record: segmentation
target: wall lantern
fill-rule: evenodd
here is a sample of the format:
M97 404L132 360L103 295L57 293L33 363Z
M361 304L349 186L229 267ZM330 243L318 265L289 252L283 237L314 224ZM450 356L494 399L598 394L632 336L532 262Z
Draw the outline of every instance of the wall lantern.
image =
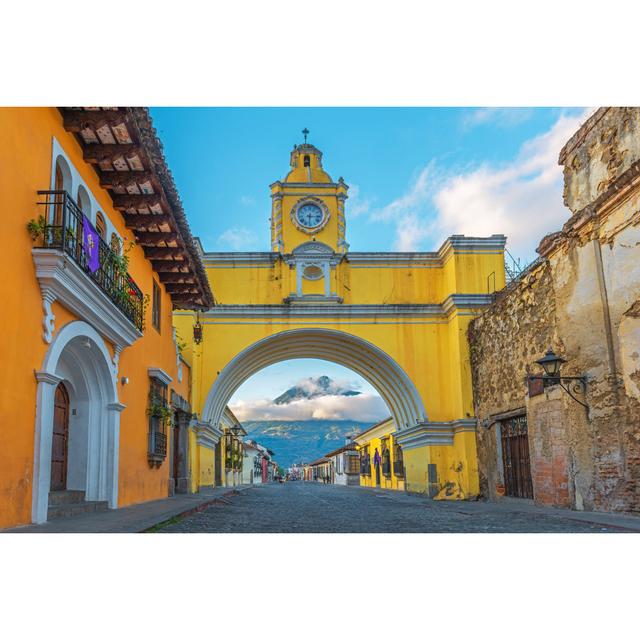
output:
M545 387L557 384L574 400L584 407L588 409L588 405L575 397L574 393L586 394L587 376L561 376L561 366L568 361L555 354L550 347L543 357L535 361L544 371L544 375L539 376L531 375L527 377L530 379L537 379L542 380ZM562 383L567 383L567 387Z
M202 341L203 334L202 333L202 327L200 323L200 319L199 312L196 312L196 320L193 326L193 335L194 343L199 345Z
M561 365L567 362L566 360L555 354L551 348L549 348L544 357L536 361L543 369L547 378L555 378L559 377Z

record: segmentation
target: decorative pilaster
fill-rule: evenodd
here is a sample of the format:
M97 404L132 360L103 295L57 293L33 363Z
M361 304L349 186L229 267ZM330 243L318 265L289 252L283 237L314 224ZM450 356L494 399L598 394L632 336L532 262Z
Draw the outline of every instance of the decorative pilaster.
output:
M338 213L337 217L338 235L338 243L337 241L338 252L346 253L349 247L348 243L346 241L346 228L345 205L346 200L348 196L343 193L337 195L337 209Z
M62 378L54 374L44 371L36 371L35 375L37 383L34 458L32 516L32 522L37 523L47 522L48 502L50 485L52 441L53 429L55 391Z
M113 376L117 383L118 379L119 365L119 359L124 347L119 344L114 344L114 354L112 360L112 370Z
M284 250L284 245L282 237L282 194L274 194L272 197L272 209L271 232L271 237L272 251L280 253Z
M43 321L43 339L47 344L51 343L53 334L55 330L55 315L53 314L51 306L56 298L55 294L49 289L42 289L42 301L44 314Z

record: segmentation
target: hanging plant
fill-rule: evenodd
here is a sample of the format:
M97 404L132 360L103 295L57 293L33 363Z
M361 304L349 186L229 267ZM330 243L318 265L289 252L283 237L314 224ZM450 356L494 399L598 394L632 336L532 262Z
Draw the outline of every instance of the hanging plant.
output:
M40 215L37 220L32 219L28 222L26 226L29 233L31 237L34 241L43 236L48 225L46 219L44 215Z
M152 393L149 397L149 403L147 409L147 415L151 417L158 418L160 422L166 425L170 420L172 416L171 408L168 402L160 396Z

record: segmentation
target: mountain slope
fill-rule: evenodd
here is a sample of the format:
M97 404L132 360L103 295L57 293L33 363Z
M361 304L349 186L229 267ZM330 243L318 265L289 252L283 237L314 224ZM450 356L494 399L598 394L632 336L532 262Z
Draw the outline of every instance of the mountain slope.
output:
M286 468L295 462L310 462L341 446L345 443L346 436L369 428L374 423L368 423L344 420L310 420L306 421L243 421L243 426L248 433L247 437L256 441L274 451L276 462Z

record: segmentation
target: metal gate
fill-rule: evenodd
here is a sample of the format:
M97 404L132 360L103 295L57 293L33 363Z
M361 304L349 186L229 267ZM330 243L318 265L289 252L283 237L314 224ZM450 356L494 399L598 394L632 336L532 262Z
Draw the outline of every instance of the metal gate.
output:
M531 475L527 423L526 414L505 420L500 423L503 459L505 494L512 497L533 498L533 493Z

